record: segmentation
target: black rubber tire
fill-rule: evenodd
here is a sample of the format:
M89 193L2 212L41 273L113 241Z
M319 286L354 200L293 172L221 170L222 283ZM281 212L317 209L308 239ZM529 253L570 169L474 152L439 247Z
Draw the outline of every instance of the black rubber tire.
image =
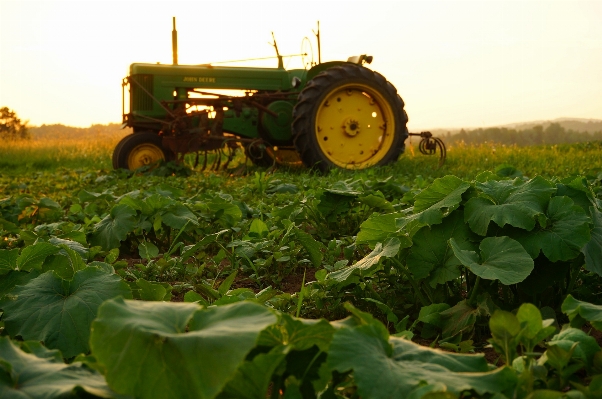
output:
M396 88L380 74L367 68L357 65L350 64L332 67L320 73L308 82L299 95L298 100L293 111L293 121L292 128L294 144L304 164L308 167L316 168L324 172L341 166L337 165L329 160L320 147L315 126L319 106L326 97L339 87L356 84L368 87L379 94L384 101L390 106L394 121L394 127L392 143L387 152L376 164L369 166L384 165L396 161L405 150L405 141L408 136L407 124L408 118L404 108L404 102L397 93Z
M124 137L116 146L113 152L112 159L112 164L114 169L130 169L128 163L128 158L131 152L138 146L142 144L152 144L161 150L163 160L168 161L175 160L175 155L169 150L164 148L162 144L162 138L154 132L146 131L147 132L134 133Z

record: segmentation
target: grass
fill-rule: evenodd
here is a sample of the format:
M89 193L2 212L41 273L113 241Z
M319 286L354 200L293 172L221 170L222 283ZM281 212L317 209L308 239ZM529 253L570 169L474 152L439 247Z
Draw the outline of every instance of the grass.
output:
M591 176L595 177L602 173L602 142L527 147L509 146L498 146L493 144L471 145L456 145L448 149L447 160L441 168L438 167L438 155L430 156L421 155L415 147L416 143L409 143L407 150L394 165L365 171L335 171L333 177L348 178L359 173L372 175L376 178L385 178L392 175L413 180L419 175L428 180L452 174L465 179L472 179L482 171L494 170L501 165L511 165L527 176L541 175L548 178L556 176L561 178L573 175ZM111 155L116 144L125 135L130 133L126 130L117 130L81 137L55 135L36 138L28 141L0 142L0 173L7 176L17 176L25 173L42 171L51 172L64 168L73 169L112 170ZM194 156L189 156L186 161L191 167L194 163ZM292 170L292 174L305 173L305 168L298 171ZM239 164L245 159L236 159L233 165Z
M53 171L61 167L72 169L82 168L101 169L111 169L111 155L115 146L122 137L128 133L127 131L118 131L112 134L95 135L88 137L74 137L57 135L51 137L33 138L32 140L0 142L0 173L13 174L19 174L34 171Z

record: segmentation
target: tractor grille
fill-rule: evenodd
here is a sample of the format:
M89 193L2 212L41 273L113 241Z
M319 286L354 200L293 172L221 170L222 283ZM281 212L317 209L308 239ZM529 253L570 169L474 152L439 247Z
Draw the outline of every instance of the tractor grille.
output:
M153 111L153 99L139 86L141 86L149 93L153 96L153 75L147 74L139 74L130 76L133 82L130 83L131 91L131 111Z

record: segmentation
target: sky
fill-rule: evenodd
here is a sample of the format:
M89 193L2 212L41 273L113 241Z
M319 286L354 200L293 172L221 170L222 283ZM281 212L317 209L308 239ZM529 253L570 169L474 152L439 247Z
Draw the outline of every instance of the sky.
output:
M58 123L80 127L121 121L122 103L121 82L133 62L172 63L171 41L172 17L177 19L179 64L197 64L274 55L271 32L275 35L281 54L300 54L303 37L311 39L316 60L317 48L313 34L320 20L322 61L344 60L353 55L368 54L375 58L369 67L382 74L394 85L405 102L411 131L440 128L473 128L564 118L602 119L602 0L532 1L528 0L338 1L331 0L231 1L108 1L0 0L0 107L8 106L32 126ZM300 56L284 59L288 68L302 67ZM276 67L276 59L242 65Z

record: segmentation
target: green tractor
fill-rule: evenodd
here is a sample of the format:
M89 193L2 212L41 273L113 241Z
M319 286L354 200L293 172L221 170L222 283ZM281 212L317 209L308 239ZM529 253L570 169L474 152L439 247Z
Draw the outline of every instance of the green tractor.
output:
M321 62L319 51L320 40L318 28L318 62L313 62L307 53L299 54L307 59L305 69L286 70L275 41L277 68L258 68L219 66L215 64L195 65L177 65L177 35L174 17L172 34L173 48L173 64L131 63L129 76L123 80L123 126L132 127L133 133L122 139L115 148L112 159L114 168L136 169L163 160L178 160L188 153L205 154L204 167L209 153L220 154L212 161L220 163L223 155L227 155L228 163L236 150L242 149L251 161L260 166L270 166L275 164L304 165L326 171L332 168L362 169L395 162L403 151L408 132L406 125L408 120L403 102L393 85L381 75L363 66L372 62L372 57L364 55L350 58L346 61ZM129 90L129 108L126 113L125 90Z

